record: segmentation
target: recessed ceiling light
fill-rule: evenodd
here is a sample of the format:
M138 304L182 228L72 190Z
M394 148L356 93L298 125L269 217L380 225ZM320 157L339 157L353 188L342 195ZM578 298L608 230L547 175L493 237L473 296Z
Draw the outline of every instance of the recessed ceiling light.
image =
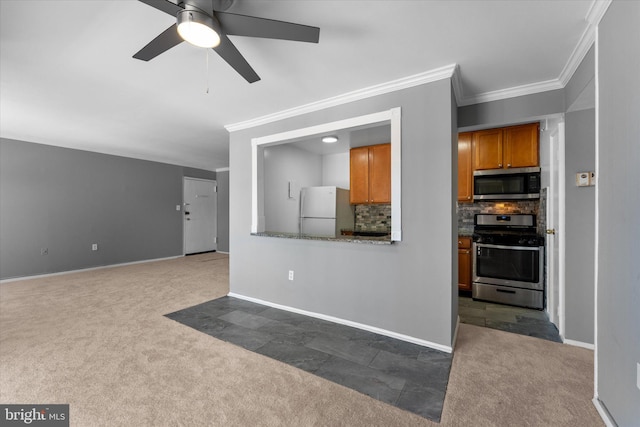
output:
M338 141L338 137L336 136L326 136L322 138L322 142L327 143L334 143Z

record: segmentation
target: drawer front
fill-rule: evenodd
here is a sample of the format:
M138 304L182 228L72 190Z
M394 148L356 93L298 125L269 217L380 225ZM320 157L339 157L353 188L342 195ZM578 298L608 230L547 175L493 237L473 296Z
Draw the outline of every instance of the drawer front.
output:
M471 247L471 238L469 237L460 237L459 235L458 240L458 248L461 249L470 249Z

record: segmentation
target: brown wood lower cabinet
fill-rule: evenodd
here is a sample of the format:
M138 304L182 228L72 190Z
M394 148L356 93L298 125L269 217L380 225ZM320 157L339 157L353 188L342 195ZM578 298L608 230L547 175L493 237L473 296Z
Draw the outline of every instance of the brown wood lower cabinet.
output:
M472 290L472 268L471 245L471 238L464 236L458 236L458 284L459 290L470 291Z

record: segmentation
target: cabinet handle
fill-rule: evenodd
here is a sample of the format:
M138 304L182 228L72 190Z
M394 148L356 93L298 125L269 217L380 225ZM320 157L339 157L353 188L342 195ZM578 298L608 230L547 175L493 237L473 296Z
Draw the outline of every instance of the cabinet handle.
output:
M510 168L511 166L510 162L508 165L507 163L507 167Z
M502 167L502 163L499 163L498 166L499 167L501 168Z
M467 200L470 200L472 198L469 196L467 196Z
M462 241L458 241L458 244L461 245L462 243Z

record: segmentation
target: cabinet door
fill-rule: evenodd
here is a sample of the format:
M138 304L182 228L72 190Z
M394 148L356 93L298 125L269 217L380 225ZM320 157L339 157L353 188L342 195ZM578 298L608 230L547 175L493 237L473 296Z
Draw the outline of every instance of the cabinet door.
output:
M495 169L503 167L502 158L503 160L503 134L502 129L490 129L488 130L473 132L473 148L474 170Z
M536 123L510 127L504 129L504 167L509 168L534 167L539 165L539 125Z
M471 249L458 249L458 274L459 290L463 290L468 291L472 289L471 272Z
M391 203L391 148L390 144L383 144L369 147L369 199L370 203Z
M458 135L458 202L471 202L473 193L473 180L472 157L472 132L465 132Z
M369 153L368 146L350 149L350 204L363 204L369 202Z

